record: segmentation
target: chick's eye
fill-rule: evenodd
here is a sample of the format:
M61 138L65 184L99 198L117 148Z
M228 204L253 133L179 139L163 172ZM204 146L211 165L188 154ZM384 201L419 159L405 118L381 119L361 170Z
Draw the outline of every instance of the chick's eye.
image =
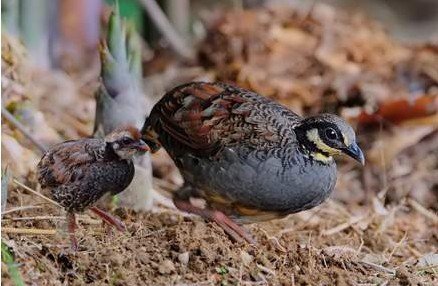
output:
M336 132L333 128L328 128L325 130L325 134L327 138L331 140L335 140L338 139L338 136Z
M128 137L124 137L123 139L122 137L122 144L127 145L133 142L133 141L132 139Z

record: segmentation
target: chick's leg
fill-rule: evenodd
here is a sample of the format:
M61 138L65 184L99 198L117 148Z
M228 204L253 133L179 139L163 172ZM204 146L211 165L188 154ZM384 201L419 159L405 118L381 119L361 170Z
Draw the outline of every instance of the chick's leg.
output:
M71 212L68 212L67 214L67 218L68 230L71 244L71 248L75 251L79 250L78 249L78 245L77 240L75 236L75 231L77 227L76 222L75 214Z
M117 218L108 213L97 207L93 206L94 207L90 207L90 210L100 217L102 220L108 224L113 226L118 230L122 232L126 231L126 227L124 223Z
M253 244L256 242L249 233L242 227L238 225L222 212L220 211L208 209L207 208L203 209L192 205L189 201L176 198L174 198L173 201L176 207L180 210L191 213L196 214L204 218L215 222L229 235L237 242L241 242L245 240L249 243Z

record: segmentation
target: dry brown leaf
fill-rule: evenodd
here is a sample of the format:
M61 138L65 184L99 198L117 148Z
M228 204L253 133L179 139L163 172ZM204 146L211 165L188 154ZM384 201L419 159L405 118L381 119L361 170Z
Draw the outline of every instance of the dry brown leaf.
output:
M8 165L11 169L12 173L17 177L26 177L30 174L33 173L39 160L39 156L32 151L22 146L16 139L9 135L2 133L2 156L1 160L2 162L2 166Z
M410 127L399 127L395 129L391 134L385 133L380 136L373 144L372 148L367 152L367 161L373 164L378 165L381 167L389 166L390 162L402 151L407 148L419 142L423 138L429 134L434 131L434 127L428 126L423 127L418 127L414 128Z

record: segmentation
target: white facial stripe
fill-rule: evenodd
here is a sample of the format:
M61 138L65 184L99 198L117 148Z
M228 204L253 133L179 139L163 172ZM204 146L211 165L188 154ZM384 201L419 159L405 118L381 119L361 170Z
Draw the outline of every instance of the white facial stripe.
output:
M349 146L350 145L349 138L343 133L342 132L343 139L345 146Z

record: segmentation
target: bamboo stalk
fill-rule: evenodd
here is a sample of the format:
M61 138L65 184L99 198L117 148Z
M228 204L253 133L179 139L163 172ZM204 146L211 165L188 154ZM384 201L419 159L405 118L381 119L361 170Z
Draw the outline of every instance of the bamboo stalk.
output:
M20 3L21 14L19 18L20 21L21 35L34 63L43 68L48 68L50 63L49 60L48 44L49 34L48 28L50 19L48 19L49 13L49 0L43 0L37 1L33 0L21 0Z
M3 18L2 21L4 25L6 28L6 30L9 34L17 36L19 32L19 27L18 29L19 21L19 1L15 0L3 0L2 3L2 14Z
M35 216L33 217L20 217L6 218L1 220L4 221L16 221L35 220L59 220L61 221L66 220L66 216ZM87 224L94 225L101 225L103 221L99 220L93 219L87 217L83 217L77 216L77 221L83 222Z

